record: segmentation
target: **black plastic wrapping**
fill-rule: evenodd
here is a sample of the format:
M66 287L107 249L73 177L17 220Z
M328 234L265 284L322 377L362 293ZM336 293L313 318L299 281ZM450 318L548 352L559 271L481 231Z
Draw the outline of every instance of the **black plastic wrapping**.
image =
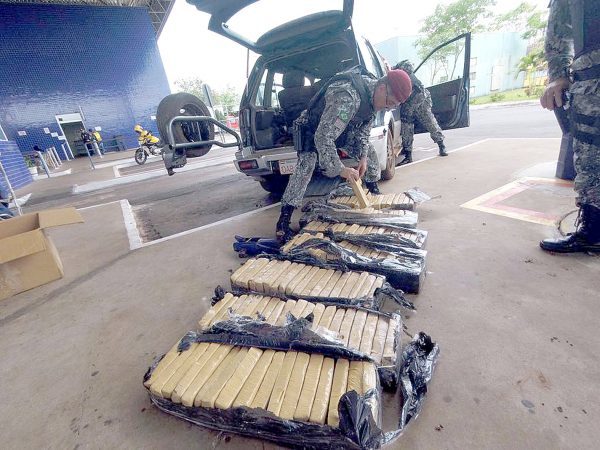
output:
M418 213L404 210L402 214L397 214L398 210L393 210L395 214L386 214L385 210L377 210L376 212L367 214L351 209L342 205L325 204L320 202L309 202L302 210L304 214L299 221L302 228L308 223L316 220L334 223L345 223L362 225L367 226L379 226L400 229L412 229L416 228L418 217Z
M417 255L421 255L425 256L425 250L421 250L420 242L424 242L428 233L421 230L412 230L420 235L417 240L410 239L398 234L381 234L377 233L367 234L355 234L340 232L335 232L331 229L327 229L323 234L335 242L347 241L353 244L364 246L377 251L384 251L396 254ZM412 252L409 250L419 250L421 251Z
M307 240L275 257L306 264L327 266L334 269L339 264L339 270L349 270L365 271L385 276L388 283L394 288L413 293L417 293L425 273L425 258L421 250L410 249L398 254L393 258L379 259L363 256L328 239L323 239L314 237ZM410 304L400 293L391 297L402 306L414 310L414 305ZM315 250L320 250L333 257L325 262L314 256Z
M198 332L189 331L179 343L178 351L185 351L191 344L204 342L229 344L238 346L251 347L281 351L295 351L313 354L318 353L328 357L362 361L373 361L369 356L363 353L344 347L343 343L330 336L319 334L310 329L313 318L312 313L305 318L296 318L288 312L287 323L283 326L274 326L260 320L238 315L230 315L230 319L213 324L209 329Z
M382 443L387 444L400 436L410 421L416 419L422 408L433 372L439 356L439 348L437 344L431 340L430 336L423 332L419 332L404 349L402 356L403 359L400 372L400 382L402 401L401 415L398 430L386 433Z

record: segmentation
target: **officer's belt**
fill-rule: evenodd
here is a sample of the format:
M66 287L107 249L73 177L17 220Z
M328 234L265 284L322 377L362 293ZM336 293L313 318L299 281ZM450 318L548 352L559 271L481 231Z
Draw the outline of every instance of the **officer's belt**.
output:
M578 70L573 72L573 81L585 81L593 79L600 79L600 64L584 69Z

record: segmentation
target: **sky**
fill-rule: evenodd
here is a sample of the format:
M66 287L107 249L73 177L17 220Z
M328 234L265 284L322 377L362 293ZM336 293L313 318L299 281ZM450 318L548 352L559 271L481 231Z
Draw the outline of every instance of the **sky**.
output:
M176 0L174 6L159 38L158 43L163 62L172 90L176 92L175 81L182 78L198 77L214 89L221 90L228 86L232 86L241 92L246 82L247 51L244 47L208 30L209 15L198 10L184 0ZM425 18L435 10L436 5L452 3L452 0L422 0L415 2L404 0L354 0L353 24L358 31L372 42L377 43L394 36L408 36L417 34ZM244 9L230 20L231 29L254 40L264 32L278 25L298 17L315 12L330 9L341 9L342 0L262 0ZM520 4L522 0L497 0L493 12L500 13L508 11ZM547 6L549 0L527 0L542 9ZM252 55L251 66L256 56Z

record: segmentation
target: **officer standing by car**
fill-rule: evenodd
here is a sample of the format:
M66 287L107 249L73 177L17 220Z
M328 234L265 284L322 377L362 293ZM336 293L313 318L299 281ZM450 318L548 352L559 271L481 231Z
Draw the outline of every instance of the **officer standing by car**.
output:
M393 69L400 69L409 74L413 88L411 96L400 108L402 148L403 159L399 165L407 164L412 162L412 152L415 122L421 123L430 134L431 138L439 146L439 156L448 156L444 142L444 136L440 127L435 117L432 112L432 101L430 92L425 88L420 80L415 76L413 66L408 60L404 60L395 65Z
M547 251L565 253L593 251L600 251L600 0L551 0L545 46L550 82L540 100L543 107L550 110L564 105L565 91L570 93L570 107L576 175L574 187L577 194L577 203L579 210L576 231L561 239L546 239L540 242L541 248Z
M308 107L295 122L295 143L298 154L298 162L283 196L281 214L276 227L277 238L281 243L289 240L293 234L290 229L291 216L295 208L300 207L307 188L317 164L326 176L332 178L339 176L345 179L358 181L364 176L367 188L371 191L378 190L376 182L380 179L379 161L369 138L376 111L393 108L407 99L411 92L411 81L407 73L401 70L391 70L384 77L377 79L369 75L361 74L359 69L355 68L338 74L330 79L325 85L311 100ZM337 149L343 147L346 153L359 161L358 170L344 166L337 153Z

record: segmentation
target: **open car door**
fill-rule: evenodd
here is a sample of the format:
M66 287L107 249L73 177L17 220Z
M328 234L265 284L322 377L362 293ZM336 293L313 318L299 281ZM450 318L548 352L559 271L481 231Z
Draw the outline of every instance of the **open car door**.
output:
M316 36L338 28L343 29L349 27L352 17L354 0L340 0L343 10L331 11L326 11L313 15L312 19L319 20L308 20L304 17L275 28L266 32L255 41L238 33L230 28L228 21L241 10L259 1L260 0L186 0L200 11L207 13L211 16L209 22L208 29L229 39L261 55L266 53L285 50L285 44L295 37L292 29L298 29L297 25L302 24L301 31L305 35L309 32Z
M419 65L415 70L416 75L431 93L433 106L432 111L442 129L451 129L468 127L470 123L469 114L469 104L471 33L465 33L435 48ZM421 124L415 122L415 133L422 133L426 131Z

